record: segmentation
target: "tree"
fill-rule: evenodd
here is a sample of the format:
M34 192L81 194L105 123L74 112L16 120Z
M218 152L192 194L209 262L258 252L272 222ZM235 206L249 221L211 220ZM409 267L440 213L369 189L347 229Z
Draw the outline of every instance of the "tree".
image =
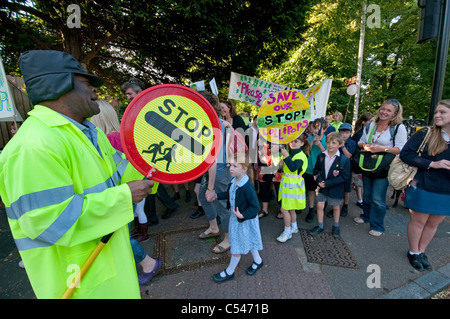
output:
M120 58L113 55L115 44L126 37L132 26L130 13L134 10L133 1L124 2L118 1L87 1L83 4L77 5L80 15L75 17L81 21L78 27L70 27L69 21L72 11L68 10L71 2L55 0L49 1L0 1L0 18L1 24L0 28L1 40L6 72L20 74L18 67L18 58L22 52L32 49L60 50L71 54L92 72L106 79L109 84L109 88L117 91L119 83L129 76L119 70L114 77L107 66L103 69L99 59L120 62L126 71L125 63L128 52L124 52Z
M362 97L359 109L360 114L368 111L373 113L385 98L394 98L399 100L405 108L405 116L412 114L417 118L425 118L429 106L435 55L435 43L416 44L419 13L416 1L411 0L407 1L394 0L392 1L371 1L371 4L379 6L380 26L366 27L364 57L362 73ZM362 10L364 0L351 1L335 0L333 1L321 1L312 6L307 18L307 30L301 35L305 40L302 44L290 52L287 59L279 66L271 69L260 68L261 75L271 81L302 89L314 85L326 78L334 79L330 97L329 112L340 110L344 115L350 98L346 93L345 81L356 75ZM449 95L449 80L447 76L445 96ZM352 114L348 113L347 121L351 121ZM373 12L368 12L368 21Z
M275 65L283 58L289 47L300 43L296 35L302 31L307 1L283 0L268 2L253 0L154 0L150 1L110 0L85 1L79 4L81 23L81 28L69 28L67 20L71 12L67 12L70 1L58 0L10 1L0 0L0 38L5 58L7 71L17 70L17 59L21 52L30 49L54 49L68 51L95 73L117 87L132 75L139 77L149 85L168 82L186 84L190 80L209 79L215 76L219 86L224 89L231 70L253 74L259 64Z

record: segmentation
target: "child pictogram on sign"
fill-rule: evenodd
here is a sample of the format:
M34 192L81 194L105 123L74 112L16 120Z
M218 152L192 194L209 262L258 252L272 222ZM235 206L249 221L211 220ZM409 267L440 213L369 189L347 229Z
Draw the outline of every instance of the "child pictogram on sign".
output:
M169 167L172 161L176 162L175 155L175 150L177 146L177 144L172 145L172 147L168 147L163 150L162 151L162 147L165 143L161 141L160 143L151 144L148 148L147 150L144 150L140 153L146 153L153 154L151 161L151 162L156 164L159 161L163 160L167 161L166 167L166 171L169 172ZM163 155L157 158L156 157L158 154Z

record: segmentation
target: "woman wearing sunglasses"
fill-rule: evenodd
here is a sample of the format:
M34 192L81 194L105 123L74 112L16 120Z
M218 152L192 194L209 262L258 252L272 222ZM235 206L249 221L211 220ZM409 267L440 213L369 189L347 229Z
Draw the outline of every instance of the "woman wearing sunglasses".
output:
M407 141L407 132L406 127L402 124L403 118L403 108L399 101L392 99L386 99L376 113L375 122L368 125L364 131L362 136L358 143L360 149L373 153L385 152L398 155ZM380 236L385 231L384 224L384 219L386 212L386 196L389 183L386 176L374 177L368 176L363 173L363 214L353 219L357 224L370 223L370 229L369 234L376 237Z

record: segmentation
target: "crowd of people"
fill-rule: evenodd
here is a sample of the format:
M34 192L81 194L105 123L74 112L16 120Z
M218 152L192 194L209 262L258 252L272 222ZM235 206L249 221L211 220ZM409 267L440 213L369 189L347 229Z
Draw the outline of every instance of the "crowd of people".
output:
M426 164L421 162L422 157L413 160L422 134L421 130L409 143L406 128L402 123L403 106L396 99L386 99L375 114L365 113L356 121L354 129L350 123L341 122L343 116L339 111L323 119L314 119L300 136L286 145L275 145L258 139L255 117L244 131L249 132L247 142L251 148L257 147L258 154L257 161L252 167L242 165L242 174L253 176L254 189L258 190L257 195L247 197L246 209L251 205L252 213L240 219L233 208L233 204L224 207L225 202L211 194L200 199L198 205L210 207L206 215L210 225L199 237L204 238L221 236L218 221L224 220L224 236L222 242L213 249L213 253L223 253L231 248L232 256L229 267L213 277L216 282L232 279L241 254L251 252L254 258L254 262L247 272L255 273L262 265L262 260L254 249L261 249L259 228L254 225L256 219L269 216L269 202L276 199L280 212L274 212L277 218L283 220L284 227L277 240L282 243L287 242L298 231L297 214L308 206L305 222L312 223L316 217L317 224L308 231L313 237L324 232L324 216L332 218L331 234L335 237L340 237L339 219L348 215L349 194L355 189L357 200L356 205L362 209L361 215L353 219L356 224L369 223L368 234L375 237L381 236L385 230L384 223L387 208L386 199L389 184L387 176L372 177L357 171L354 166L353 157L357 152L366 151L374 154L387 153L398 155L417 166ZM411 248L407 255L412 266L420 271L431 267L424 250L435 234L438 224L449 214L448 209L440 208L432 211L438 213L418 213L410 202L412 198L417 199L415 195L408 195L405 200L405 206L411 209L411 221L408 226L408 238ZM205 195L209 191L230 195L226 198L236 198L236 194L229 191L231 187L234 192L241 186L232 171L233 162L228 170L223 159L222 163L224 167L216 171L215 177L223 177L221 185L208 182L207 176L203 181ZM231 230L230 217L236 218L241 221L252 220L250 230L240 230L246 234L246 240L251 242L255 238L255 244L234 254L232 237L243 238L234 230L231 236L227 230ZM227 121L240 124L233 128L241 127L243 122L235 112L233 103L227 100L225 104L222 100L218 112L224 126L235 126ZM435 165L440 176L432 175L440 182L448 179L447 162L442 144L437 153L441 156L432 158L437 160L437 164L432 164L427 160L427 170L423 174L427 175ZM436 114L440 116L449 107L447 99L439 103ZM447 190L438 189L437 203L442 203L448 194ZM445 129L441 127L442 141L449 141ZM425 211L423 207L427 197L422 197L419 211ZM428 188L430 182L427 178L420 186ZM415 187L413 182L406 193L410 194ZM435 126L445 122L444 118L438 122L435 118ZM195 219L201 216L196 212L190 216ZM326 207L331 207L328 213L324 213ZM260 211L255 214L255 207Z
M73 296L80 298L139 298L139 286L148 283L158 271L163 261L148 255L140 243L148 240L148 227L159 223L154 203L157 197L167 209L160 218L167 219L178 210L179 191L177 185L174 197L170 197L165 186L143 178L127 161L120 142L120 124L117 112L107 101L97 99L96 88L102 84L102 79L86 72L72 56L62 52L41 50L24 53L20 59L20 67L31 99L35 108L0 156L0 195L5 205L13 236L34 290L38 298L59 298L67 287L67 270L70 265L82 263L104 235L114 233ZM248 124L237 113L232 101L201 90L202 95L212 105L220 119L224 143L227 130L234 129L245 133L245 140L250 152L243 157L230 153L223 144L216 160L204 175L193 181L197 210L189 216L194 219L205 216L209 226L199 234L200 240L218 236L222 240L211 250L218 255L230 250L231 258L228 267L212 277L218 283L233 279L235 270L243 254L251 253L253 262L246 271L251 277L264 265L260 253L263 249L259 220L270 215L283 221L282 232L276 239L283 244L299 231L296 213L306 209L305 223L317 222L308 232L314 237L325 231L325 216L332 218L331 236L340 237L340 218L348 215L349 194L355 189L358 206L362 208L361 216L354 218L355 224L369 224L369 236L380 237L385 230L386 199L389 183L386 176L375 177L356 172L352 158L359 152L399 155L405 163L419 168L417 174L405 191L405 206L410 209L411 217L407 230L410 249L406 254L410 263L417 270L432 269L425 251L439 225L450 212L447 204L450 196L450 100L439 101L432 126L419 131L409 138L403 120L403 106L395 99L385 99L375 115L364 113L353 126L344 122L340 112L312 121L304 132L286 145L274 145L259 138L255 116ZM130 101L146 88L140 79L132 78L121 87ZM416 153L428 131L430 136L423 154ZM134 280L134 263L141 263L143 271ZM278 212L269 212L269 202L277 201ZM190 201L190 183L185 183L186 201ZM257 158L249 157L253 150Z

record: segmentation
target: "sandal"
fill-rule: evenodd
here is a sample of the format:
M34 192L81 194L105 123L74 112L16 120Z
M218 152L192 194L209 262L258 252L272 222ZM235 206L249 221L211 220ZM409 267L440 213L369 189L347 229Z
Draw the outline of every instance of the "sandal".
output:
M360 224L366 223L365 222L362 218L358 217L356 217L353 219L355 223Z
M268 212L263 211L265 210L260 210L260 212L258 214L259 219L261 219L268 216Z
M375 237L378 237L382 235L383 233L378 231L372 230L371 231L370 229L369 234Z
M215 233L209 232L211 233L206 233L205 231L203 232L199 235L200 240L201 239L205 239L213 237L216 237L220 235L220 232Z
M230 246L229 246L226 248L225 248L219 244L215 246L212 251L213 253L220 254L225 252L229 250L230 250ZM216 248L219 250L217 251L213 250Z
M276 216L277 219L283 219L283 216L281 212L277 214L279 215ZM280 216L281 216L281 217L280 218Z

